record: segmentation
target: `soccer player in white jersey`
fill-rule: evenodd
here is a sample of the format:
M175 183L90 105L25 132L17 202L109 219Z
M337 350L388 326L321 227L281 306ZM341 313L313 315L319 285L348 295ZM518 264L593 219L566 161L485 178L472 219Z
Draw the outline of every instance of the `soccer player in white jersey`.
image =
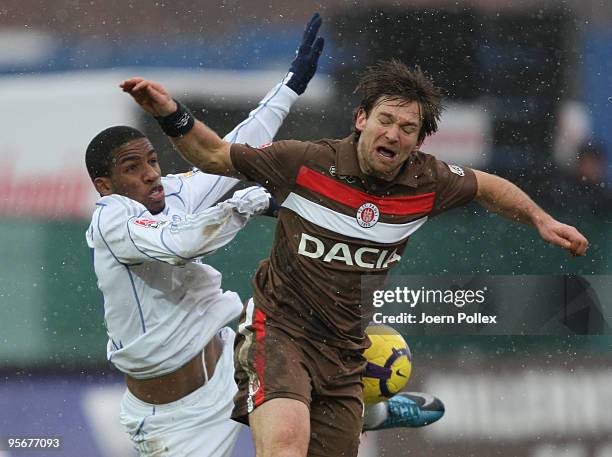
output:
M141 455L196 456L226 457L230 455L241 426L230 418L236 386L233 379L233 331L224 326L239 316L242 305L237 293L221 291L221 274L197 259L229 242L251 217L268 210L270 196L263 188L253 187L235 192L233 198L216 204L238 181L234 179L206 174L196 170L187 173L162 177L155 150L143 133L130 127L118 126L104 130L91 141L86 153L86 164L94 186L101 196L86 235L89 247L93 250L95 270L104 299L105 320L108 336L107 357L126 377L127 388L122 401L120 418ZM314 74L323 43L321 39L314 41L321 20L316 14L309 23L297 55L285 80L270 91L248 118L226 136L226 140L261 144L270 142L294 103Z

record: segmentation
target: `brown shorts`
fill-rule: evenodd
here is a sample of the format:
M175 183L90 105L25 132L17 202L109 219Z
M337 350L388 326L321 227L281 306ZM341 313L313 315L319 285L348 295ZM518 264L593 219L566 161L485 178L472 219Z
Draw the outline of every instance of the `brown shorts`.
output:
M243 315L236 339L235 350L235 377L239 390L234 399L233 419L248 425L248 414L264 402L274 398L289 398L303 402L309 407L310 413L311 436L308 455L314 457L356 456L362 427L363 412L361 376L366 362L359 352L342 350L301 336L292 336L272 323L261 310L255 308L253 317L246 323Z

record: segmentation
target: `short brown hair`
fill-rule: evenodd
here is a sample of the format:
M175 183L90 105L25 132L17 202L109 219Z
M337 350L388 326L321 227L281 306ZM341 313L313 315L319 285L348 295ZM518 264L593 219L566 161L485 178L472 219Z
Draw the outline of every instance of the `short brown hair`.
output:
M419 66L415 66L412 70L399 60L394 59L389 61L380 61L374 66L368 68L362 76L354 92L364 94L359 109L363 109L367 117L375 105L384 100L400 99L407 102L416 102L420 105L422 112L422 126L418 136L420 141L437 131L440 118L443 109L441 89L435 86L432 80L423 73Z

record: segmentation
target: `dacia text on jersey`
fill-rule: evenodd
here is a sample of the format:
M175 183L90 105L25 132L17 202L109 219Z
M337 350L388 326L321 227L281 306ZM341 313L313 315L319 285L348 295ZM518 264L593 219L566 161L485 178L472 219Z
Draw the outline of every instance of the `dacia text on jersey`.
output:
M350 245L346 243L335 243L327 251L323 241L306 233L302 233L298 249L298 254L307 257L315 259L321 258L325 262L331 263L333 261L341 262L349 266L356 266L367 269L387 269L392 264L400 260L401 256L397 254L397 249L392 250L369 247L360 247L352 250Z

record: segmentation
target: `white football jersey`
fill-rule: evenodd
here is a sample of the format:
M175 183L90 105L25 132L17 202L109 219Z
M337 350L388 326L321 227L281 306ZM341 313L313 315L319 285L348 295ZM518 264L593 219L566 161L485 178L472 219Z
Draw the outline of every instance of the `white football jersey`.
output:
M113 195L100 198L86 235L88 245L93 251L93 259L99 287L104 296L104 317L108 335L107 357L119 370L137 378L157 377L174 371L193 358L222 327L240 314L242 305L237 293L221 291L221 274L211 267L198 261L199 257L228 243L251 216L267 209L268 195L260 188L249 188L235 193L233 198L215 205L218 200L236 184L237 180L208 174L196 170L179 175L169 175L161 179L166 198L164 211L153 216L142 204L123 196ZM261 145L271 141L297 98L291 89L279 83L261 102L258 107L225 138L229 141Z

